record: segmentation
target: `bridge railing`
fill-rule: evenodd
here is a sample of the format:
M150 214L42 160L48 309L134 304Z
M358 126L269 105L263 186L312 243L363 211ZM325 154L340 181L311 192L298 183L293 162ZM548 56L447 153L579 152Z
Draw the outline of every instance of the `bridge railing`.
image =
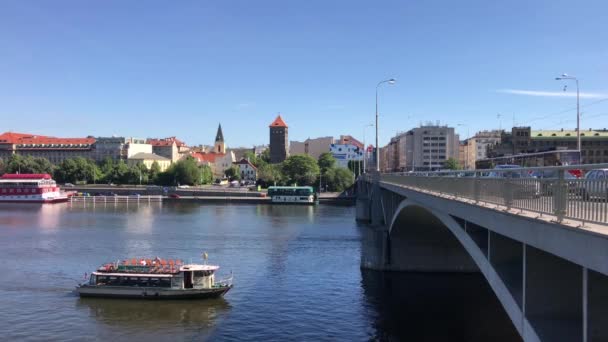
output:
M488 170L420 172L386 173L381 175L381 181L442 195L448 195L472 201L479 204L486 203L502 206L508 209L517 209L555 216L558 221L569 219L604 224L608 224L608 164L593 164L587 165L549 167L492 169Z

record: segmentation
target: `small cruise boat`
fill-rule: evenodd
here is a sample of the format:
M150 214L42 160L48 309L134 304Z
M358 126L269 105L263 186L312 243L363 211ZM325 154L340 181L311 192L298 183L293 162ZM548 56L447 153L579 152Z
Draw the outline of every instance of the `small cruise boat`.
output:
M157 257L153 259L131 259L104 264L88 277L88 281L77 286L76 290L81 297L145 298L150 299L194 299L213 298L222 296L232 288L232 276L223 280L215 281L215 273L220 266L203 264L185 264L180 260L165 260Z
M318 204L313 188L309 186L270 186L267 193L270 198L272 203L293 204L304 204L311 205Z
M49 203L64 202L68 201L69 194L60 190L56 183L49 174L5 174L0 177L0 203L5 202L34 203Z

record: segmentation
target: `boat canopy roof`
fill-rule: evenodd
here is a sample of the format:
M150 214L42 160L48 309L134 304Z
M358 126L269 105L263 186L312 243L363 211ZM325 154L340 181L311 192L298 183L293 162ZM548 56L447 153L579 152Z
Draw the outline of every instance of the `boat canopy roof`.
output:
M272 186L268 187L269 190L274 189L307 189L312 191L314 189L310 186Z
M135 258L118 261L114 263L107 263L99 267L96 271L106 274L111 274L118 273L123 275L126 274L147 274L148 276L162 274L176 274L183 271L214 271L220 268L214 265L190 264L184 265L183 260L163 259L157 257L153 259L141 258Z
M98 276L108 276L125 277L123 276L132 277L152 277L165 278L169 277L169 278L173 276L172 274L161 274L139 273L130 273L118 272L114 273L102 272L94 272L91 274Z
M52 179L50 175L51 174L5 174L0 177L0 179L25 180L29 180Z

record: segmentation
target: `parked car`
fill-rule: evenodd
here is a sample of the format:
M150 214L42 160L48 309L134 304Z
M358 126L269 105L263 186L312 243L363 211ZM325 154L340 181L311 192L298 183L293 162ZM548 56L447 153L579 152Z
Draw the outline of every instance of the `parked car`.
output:
M497 165L494 169L494 171L490 171L486 174L482 175L482 178L499 179L515 179L509 186L513 190L513 198L518 198L539 197L542 195L540 182L528 171L522 170L514 170L517 169L521 169L522 167L518 165L505 165ZM515 169L512 171L507 171L511 169Z
M187 189L191 187L188 185L179 185L178 188L183 189Z
M74 184L70 183L66 183L65 182L64 187L74 187Z
M608 169L595 169L588 171L585 175L585 180L581 186L581 194L582 198L586 200L593 199L600 199L608 201Z
M536 178L541 179L541 190L542 194L550 196L553 194L553 190L556 186L559 178L559 170L544 170L542 171L536 171L531 174ZM579 193L580 191L579 184L575 181L579 178L568 170L564 170L564 179L566 183L568 188L568 192L573 193Z
M173 193L168 196L171 198L179 199L181 197L177 194Z

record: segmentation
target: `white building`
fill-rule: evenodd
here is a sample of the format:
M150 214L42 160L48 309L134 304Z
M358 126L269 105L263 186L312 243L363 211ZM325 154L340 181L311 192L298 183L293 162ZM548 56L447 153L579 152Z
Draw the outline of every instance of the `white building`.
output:
M141 153L145 153L152 154L153 150L152 145L147 143L145 139L127 138L126 141L126 153L127 159L137 154Z
M256 181L257 179L257 169L250 161L244 158L239 161L234 163L239 169L240 173L241 180Z
M348 167L348 162L352 160L353 161L363 161L363 151L360 147L353 144L330 144L330 152L334 157L337 161L337 164L342 167Z

